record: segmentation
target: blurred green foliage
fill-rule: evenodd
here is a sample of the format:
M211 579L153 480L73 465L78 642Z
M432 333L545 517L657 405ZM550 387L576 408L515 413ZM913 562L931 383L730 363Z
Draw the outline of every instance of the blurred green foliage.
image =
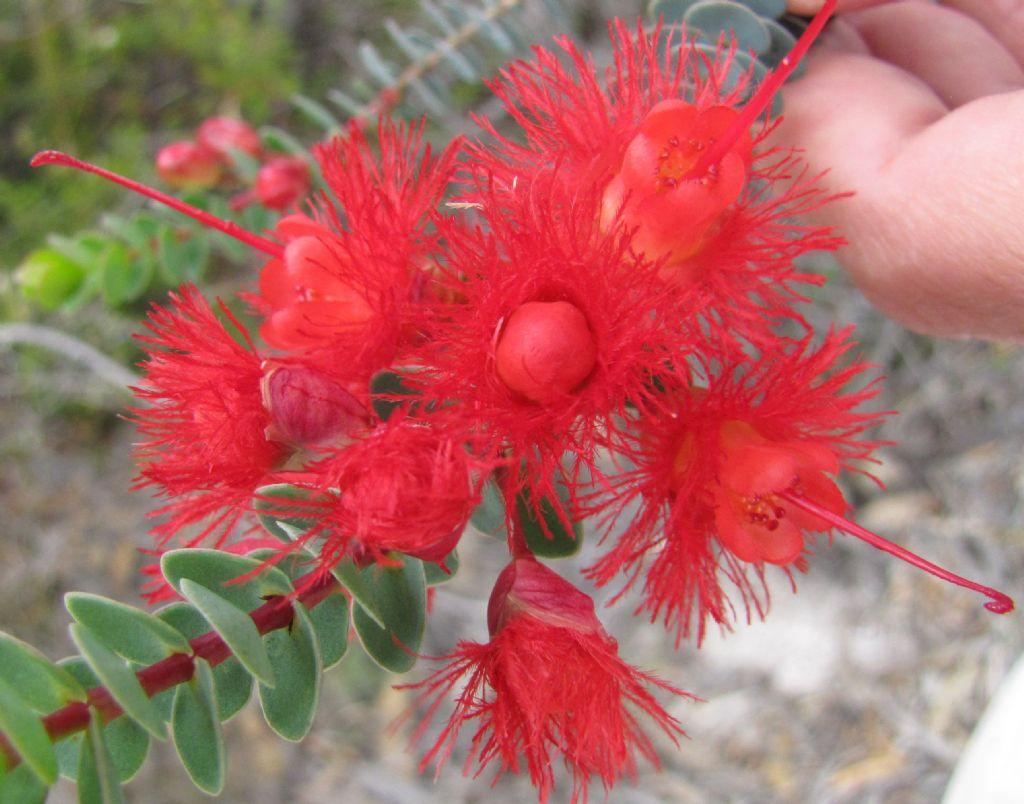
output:
M160 145L188 136L204 118L216 114L239 115L256 125L272 121L293 129L297 122L288 99L297 90L315 97L338 83L345 68L343 54L349 45L380 24L380 12L392 13L404 3L330 2L311 0L16 0L0 3L0 273L12 270L52 232L69 233L95 224L100 211L133 211L142 203L101 180L69 180L65 170L29 168L28 161L37 150L56 148L150 183L154 179L153 158Z

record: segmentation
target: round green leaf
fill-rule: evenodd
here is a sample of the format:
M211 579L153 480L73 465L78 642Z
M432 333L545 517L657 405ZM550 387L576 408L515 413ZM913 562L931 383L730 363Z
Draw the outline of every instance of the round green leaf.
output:
M266 531L286 544L292 544L298 536L306 532L315 522L314 518L287 515L289 503L300 503L308 501L309 497L306 491L289 484L273 484L256 489L254 504L260 523Z
M73 623L69 629L72 639L99 679L128 716L134 719L155 737L161 740L165 738L164 721L143 689L134 672L89 629L78 623Z
M265 719L272 729L285 740L299 741L309 732L318 703L323 667L316 633L303 605L295 604L295 620L290 629L280 629L264 636L277 684L273 688L258 684L258 692Z
M740 51L752 51L760 53L768 49L770 42L769 32L757 15L744 6L727 0L703 0L689 8L683 17L688 29L698 29L710 43L716 43L723 33L727 44L733 36Z
M768 49L760 55L760 59L764 64L773 69L778 66L782 59L790 53L796 42L794 35L781 25L773 21L765 21L764 23L771 37L771 41ZM805 69L806 60L801 60L789 79L801 76Z
M150 742L149 734L145 729L129 717L121 717L103 725L104 740L121 782L126 782L133 778L141 768L148 753ZM68 778L76 780L79 764L79 753L83 737L80 733L55 744L60 774ZM84 687L89 688L100 685L100 681L83 658L74 656L62 660L58 663ZM150 699L159 710L158 699L161 695Z
M505 503L502 494L497 485L492 479L488 479L482 486L481 501L471 516L470 522L477 530L489 535L503 535L506 519Z
M220 721L226 721L239 712L249 700L253 685L252 677L235 656L231 656L213 667L214 685ZM174 627L188 639L194 639L210 631L210 625L197 609L185 602L175 602L157 611L156 616Z
M309 616L317 635L321 650L321 657L324 670L329 669L339 663L347 651L349 630L351 625L349 601L343 593L339 591L332 594L309 611Z
M182 579L186 578L202 586L247 612L254 610L265 602L264 598L275 595L285 595L292 591L292 586L287 576L276 567L266 566L259 560L215 550L193 548L170 551L161 557L161 570L168 581L180 594ZM256 574L243 582L238 579L251 573Z
M663 20L666 25L677 24L681 23L688 9L700 0L650 0L647 9L647 18L653 21Z
M53 746L38 714L23 703L17 691L9 686L6 682L0 681L0 732L4 733L25 763L41 781L48 785L56 781L58 773L57 761L54 752Z
M136 300L144 293L152 278L154 267L152 255L147 252L134 252L126 245L115 241L110 244L100 261L100 267L104 300L110 305L114 306Z
M368 581L376 608L381 616L384 626L378 625L359 601L354 608L353 619L355 629L368 655L384 668L399 673L409 670L415 663L425 627L426 597L426 586L422 563L416 560L404 559L401 567L372 566L363 572L372 575Z
M33 647L5 633L0 633L0 678L16 690L22 703L40 714L47 714L73 701L84 701L86 697L85 689L71 676Z
M581 549L583 539L581 525L574 521L571 528L567 528L560 512L567 511L568 495L564 485L558 484L557 491L559 499L557 508L547 497L540 502L540 520L537 517L529 490L525 490L517 496L517 508L527 545L536 556L546 558L562 558L574 555Z
M230 601L200 584L186 578L179 581L181 592L198 609L224 641L246 669L259 679L271 687L276 683L267 651L260 634L247 611L239 608Z
M347 651L350 622L350 612L348 599L341 590L337 590L307 612L314 627L320 646L323 669L329 669L338 663ZM307 553L297 553L282 560L277 566L295 581L310 571ZM270 556L273 551L265 548L250 553L251 557L262 560Z
M422 562L424 570L426 582L428 586L432 586L445 583L453 578L459 569L460 563L457 552L453 550L447 557L440 562Z
M376 568L370 567L362 570L356 567L350 558L346 558L332 568L332 573L339 582L346 588L363 611L368 616L381 628L386 627L383 613L380 611L374 590L371 576Z
M191 647L179 632L148 612L96 595L72 591L65 596L65 605L70 614L80 623L88 627L111 649L128 660L145 665L153 664L175 653L191 653Z
M223 790L225 775L225 751L215 695L213 673L208 663L198 658L195 663L195 675L190 682L177 686L171 720L172 737L182 763L195 785L208 794L217 795Z
M190 229L169 226L165 226L158 237L159 253L159 268L162 278L168 285L177 286L186 282L198 282L203 278L209 255L209 241L205 234Z
M74 296L84 281L86 271L82 266L56 250L47 248L31 252L15 272L15 280L25 297L37 303L46 310L54 310Z
M44 804L48 788L33 772L27 765L22 764L7 773L0 771L0 802L11 802L11 804Z
M743 4L754 13L763 18L768 18L774 20L780 17L786 10L787 4L787 0L742 0ZM762 19L763 23L768 20Z
M77 776L79 800L80 804L121 804L124 800L117 772L105 742L103 729L99 722L100 717L93 715L81 746Z

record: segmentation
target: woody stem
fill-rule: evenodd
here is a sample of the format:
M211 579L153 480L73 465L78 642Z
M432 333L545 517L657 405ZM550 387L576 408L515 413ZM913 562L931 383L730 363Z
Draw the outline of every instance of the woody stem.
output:
M37 153L30 162L31 167L38 167L44 165L59 165L95 174L164 205L195 220L203 225L221 232L273 258L283 257L284 250L280 244L249 232L232 222L221 219L195 207L185 203L174 197L100 167L81 161L59 151L48 150Z
M860 526L792 491L777 492L777 496L798 507L828 522L835 527L866 542L876 548L888 553L945 581L980 593L990 598L990 602L984 604L985 608L995 613L1004 614L1014 610L1014 602L1009 596L992 588L978 584L948 571Z
M756 119L765 110L785 81L793 72L814 41L819 35L836 7L837 0L827 0L813 19L793 48L780 62L774 71L763 81L758 90L726 131L707 149L682 179L700 179L724 158L743 134L750 129Z
M138 671L136 675L146 694L150 697L192 679L195 670L194 659L200 657L214 667L232 656L231 649L216 632L212 631L190 640L191 654L177 653ZM55 742L88 728L94 708L106 724L124 713L106 687L98 686L87 691L87 701L76 701L42 718L43 725L51 741ZM294 618L293 599L287 596L275 596L249 614L261 635L290 626ZM341 587L333 577L315 571L295 581L299 590L294 599L309 608L313 608L331 595L340 593ZM21 763L21 758L4 734L0 732L0 764L8 770Z

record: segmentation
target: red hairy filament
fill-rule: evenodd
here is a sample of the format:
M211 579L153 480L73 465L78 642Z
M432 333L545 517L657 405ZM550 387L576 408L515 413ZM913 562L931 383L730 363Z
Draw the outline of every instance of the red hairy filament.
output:
M976 591L990 598L990 602L984 604L985 608L995 613L1006 614L1013 610L1015 606L1014 602L1009 596L992 588L975 583L940 567L864 528L791 491L777 492L779 497L827 521L839 529L866 542L871 545L952 584Z
M812 44L817 38L835 9L838 0L826 0L824 5L811 22L791 51L782 59L777 67L763 82L754 96L744 107L729 129L706 151L683 178L692 179L701 177L713 166L718 164L770 103L784 82L789 77Z

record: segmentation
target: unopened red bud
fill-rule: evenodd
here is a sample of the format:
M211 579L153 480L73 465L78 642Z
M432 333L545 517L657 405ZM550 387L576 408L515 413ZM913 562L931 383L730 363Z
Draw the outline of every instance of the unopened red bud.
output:
M496 350L496 367L498 375L509 389L531 401L543 404L550 402L573 391L589 376L596 362L597 347L585 317L578 307L568 302L530 302L522 304L509 317L500 335Z
M345 436L366 426L370 420L369 412L348 390L335 380L311 368L300 365L270 365L265 371L262 382L263 404L273 420L266 437L272 440L306 446L324 444Z
M586 594L533 558L519 558L509 564L498 577L488 603L488 626L491 637L507 622L516 616L527 615L550 624L573 629L583 633L597 633L603 630L597 617L593 600Z
M196 137L199 144L229 161L233 150L243 152L257 159L261 154L262 148L259 136L253 128L243 121L229 117L213 117L204 121L198 129Z
M222 176L222 168L216 154L200 144L190 141L178 141L164 147L156 155L156 166L159 174L164 181L173 187L181 189L198 190L207 189L218 184Z
M260 168L256 181L255 190L260 202L267 208L281 210L291 207L309 193L311 185L311 177L309 167L301 157L277 157L270 160Z

